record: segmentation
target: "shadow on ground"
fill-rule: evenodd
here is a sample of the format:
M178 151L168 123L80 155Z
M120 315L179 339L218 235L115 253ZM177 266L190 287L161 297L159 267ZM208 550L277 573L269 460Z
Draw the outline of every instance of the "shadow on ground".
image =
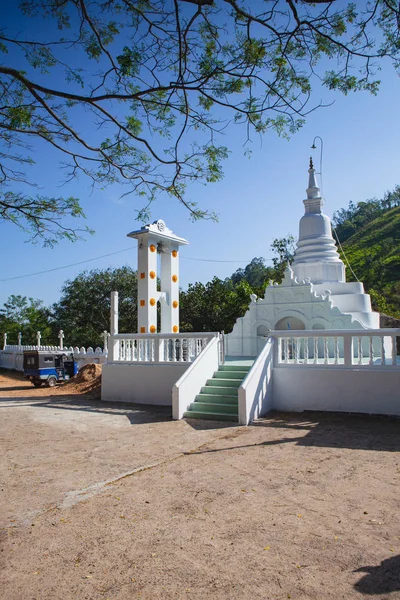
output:
M72 411L79 411L90 412L99 414L118 415L126 416L132 425L139 424L171 421L172 416L171 411L171 407L143 405L138 404L106 402L85 397L85 396L58 395L49 398L48 396L44 397L38 396L34 398L21 397L5 398L0 398L0 409L3 403L9 408L11 402L14 407L23 406L31 406L42 408Z
M8 386L10 385L4 387L0 387L0 392L8 392L21 391L25 391L27 390L27 386Z
M226 428L239 427L238 423L234 421L221 421L205 419L200 419L187 418L183 419L196 431L200 431L214 429L222 429Z
M366 575L359 581L354 586L357 591L363 594L369 595L388 594L393 592L400 591L400 554L391 558L383 560L379 566L369 566L361 567L353 572L357 572L366 573Z
M205 449L198 453L217 452L248 447L280 445L285 443L306 446L368 450L395 452L400 451L400 419L382 416L375 416L351 414L331 413L305 412L300 414L286 413L270 413L267 418L261 419L252 423L249 427L269 429L273 435L273 438L259 443L219 449ZM196 427L191 420L191 425L197 429L207 428L207 422L199 420ZM276 438L276 431L284 430L282 437ZM228 426L232 427L232 423L219 423L218 426ZM299 432L298 436L291 434Z

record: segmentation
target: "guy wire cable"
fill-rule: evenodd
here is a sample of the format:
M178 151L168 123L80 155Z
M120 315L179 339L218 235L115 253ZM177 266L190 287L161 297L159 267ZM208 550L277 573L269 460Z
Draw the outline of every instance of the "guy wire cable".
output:
M320 140L321 149L320 154L320 171L318 174L320 175L321 195L324 198L323 189L323 175L322 170L323 148L323 139L319 136L315 136L311 148L316 150L315 140L318 139ZM360 281L352 268L341 243L338 236L336 229L333 225L331 220L331 228L334 233L340 249L342 253L346 263L358 283Z

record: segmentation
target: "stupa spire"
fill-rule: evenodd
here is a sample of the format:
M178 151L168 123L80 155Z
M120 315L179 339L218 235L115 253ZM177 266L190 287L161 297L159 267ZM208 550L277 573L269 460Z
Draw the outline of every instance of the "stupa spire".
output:
M320 200L319 206L320 210L310 211L308 212L321 212L321 208L323 204L323 200L321 197L321 192L318 183L312 159L310 156L310 161L308 173L309 173L309 178L308 187L306 191L307 193L307 200L312 200L316 199ZM307 204L306 207L307 209Z

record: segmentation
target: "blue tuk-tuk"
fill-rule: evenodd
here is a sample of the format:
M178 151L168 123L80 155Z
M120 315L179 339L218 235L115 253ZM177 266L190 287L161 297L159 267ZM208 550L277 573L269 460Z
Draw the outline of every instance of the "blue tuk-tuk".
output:
M44 383L49 387L55 386L57 382L68 380L78 372L78 368L77 364L74 360L73 353L61 350L52 351L42 350L25 350L23 354L23 360L24 378L30 381L35 387L39 387Z

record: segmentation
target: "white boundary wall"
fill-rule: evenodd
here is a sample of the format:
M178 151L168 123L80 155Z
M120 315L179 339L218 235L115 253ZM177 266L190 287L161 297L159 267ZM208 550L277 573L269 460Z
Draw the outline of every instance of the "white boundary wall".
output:
M102 380L101 399L104 401L127 402L156 405L171 406L172 402L172 389L175 383L189 367L191 363L166 363L162 364L142 363L126 363L117 363L105 364L102 369Z
M75 347L63 348L52 346L16 346L8 345L2 350L0 350L0 368L23 372L23 351L25 350L58 351L73 352L75 360L78 364L78 369L85 365L90 363L103 364L107 361L107 352L98 347L95 350L90 347L88 349Z
M204 355L211 344L217 348L217 357L219 357L219 333L202 333L172 334L115 334L110 336L109 341L110 354L108 362L103 366L101 399L105 401L113 401L172 406L172 388L185 372ZM204 382L207 369L201 375Z
M314 368L304 369L295 367L291 368L279 368L274 368L272 389L274 410L300 412L306 410L345 412L351 412L400 416L400 370L391 370L375 368L366 370L354 368L335 370L323 368Z
M259 416L263 416L270 410L302 412L306 410L365 413L400 416L400 358L396 354L396 342L400 334L400 329L380 329L376 330L300 331L273 332L266 345L239 390L239 424L246 424ZM344 348L344 355L339 349Z

